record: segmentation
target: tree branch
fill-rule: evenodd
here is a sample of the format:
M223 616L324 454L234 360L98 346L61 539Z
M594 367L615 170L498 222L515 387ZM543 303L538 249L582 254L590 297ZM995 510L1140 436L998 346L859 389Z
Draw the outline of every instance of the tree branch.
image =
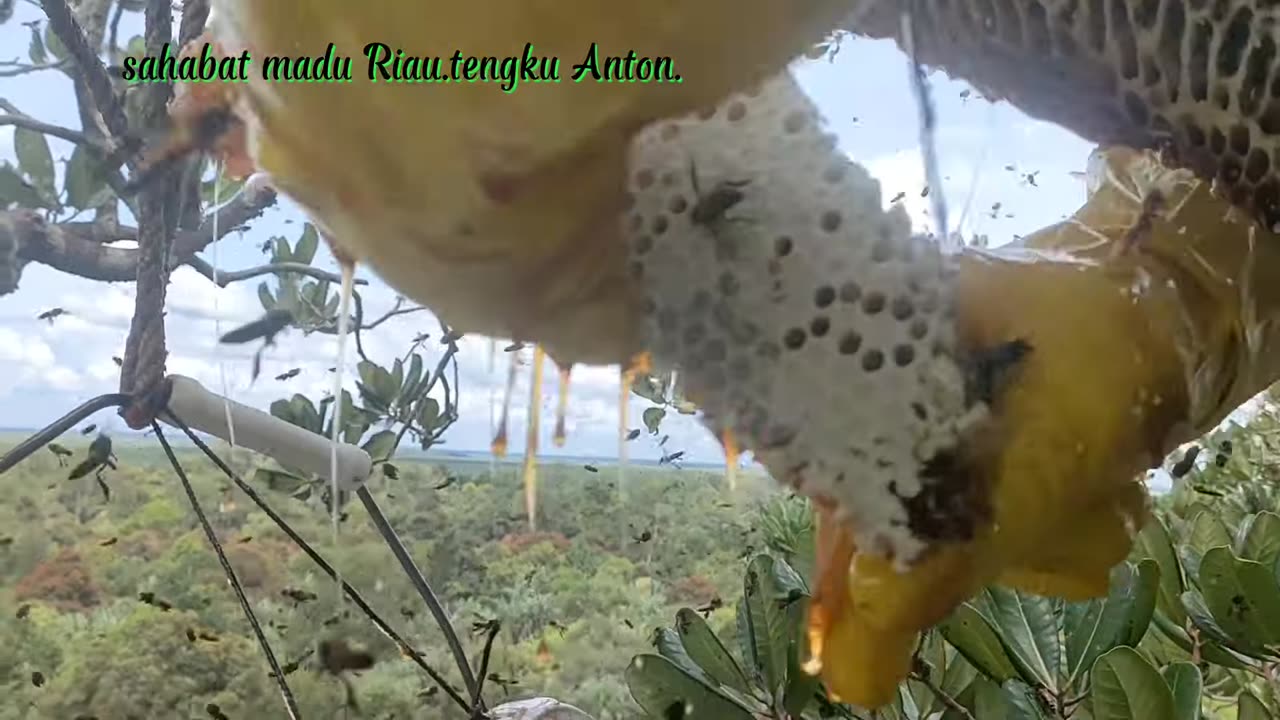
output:
M111 83L109 75L94 50L90 47L83 31L64 0L40 0L49 22L50 28L67 50L86 86L111 136L110 140L114 143L122 142L128 135L128 123Z
M136 238L136 231L128 228L106 228L84 223L48 224L32 210L19 209L0 213L0 240L12 239L20 249L19 257L88 279L103 281L124 282L135 280L139 257L138 249L109 247L103 243L116 240ZM275 191L265 188L258 191L243 190L231 201L206 217L197 229L176 233L169 262L171 269L188 263L209 245L259 215L276 201Z
M59 61L52 63L31 64L14 61L0 62L0 78L9 77L15 77L37 72L48 70L55 70L65 68L68 64L63 61Z
M32 117L21 114L0 114L0 126L12 126L31 130L65 140L76 144L98 149L102 149L100 144L82 132L40 121Z

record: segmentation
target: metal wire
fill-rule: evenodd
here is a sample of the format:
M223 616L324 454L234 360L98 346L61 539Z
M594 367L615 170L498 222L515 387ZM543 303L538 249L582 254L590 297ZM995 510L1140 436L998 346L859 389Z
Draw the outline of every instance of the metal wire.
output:
M132 396L126 393L112 393L99 396L88 401L76 408L28 438L0 458L0 474L2 474L50 443L60 435L99 411L114 407L122 407L131 402Z
M330 579L337 580L338 576L336 569L331 565L277 513L267 504L268 503L171 410L166 410L169 421L185 433L187 437L273 521ZM470 711L470 705L454 687L436 670L428 664L419 652L411 647L408 642L380 617L377 613L351 585L342 580L342 587L346 594L376 627L398 646L404 654L427 673L462 709Z
M361 484L356 493L369 514L375 526L426 604L444 633L447 642L462 675L465 688L472 697L477 695L478 682L471 670L464 650L438 598L404 546L366 486Z
M300 717L297 705L280 666L260 624L250 605L242 587L215 533L196 496L187 476L157 421L152 419L151 426L167 457L179 479L206 536L213 548L231 586L267 660L289 713L289 717L296 720Z

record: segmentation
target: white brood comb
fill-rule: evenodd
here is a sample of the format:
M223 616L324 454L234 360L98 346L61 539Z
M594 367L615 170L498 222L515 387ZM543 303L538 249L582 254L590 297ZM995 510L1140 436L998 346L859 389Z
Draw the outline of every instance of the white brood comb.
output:
M930 532L918 530L926 515L955 510L955 504L929 491L929 461L954 449L962 432L987 414L983 403L967 403L961 361L956 357L953 321L954 263L930 240L914 236L902 208L883 211L879 186L867 172L835 150L835 137L824 133L815 107L787 72L752 91L729 98L710 115L704 113L654 125L637 137L630 157L628 188L634 202L623 221L633 274L644 288L647 341L659 368L679 367L690 397L699 403L706 423L718 436L726 428L778 478L810 496L832 503L853 530L858 547L908 564L929 544Z

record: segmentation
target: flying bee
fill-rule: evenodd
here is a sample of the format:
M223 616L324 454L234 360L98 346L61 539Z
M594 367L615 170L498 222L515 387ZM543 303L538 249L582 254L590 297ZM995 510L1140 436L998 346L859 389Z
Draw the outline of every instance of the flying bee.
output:
M229 104L219 104L197 113L192 121L176 123L159 144L146 153L142 166L126 184L123 189L126 194L133 194L166 171L171 169L194 154L212 153L220 141L240 123Z

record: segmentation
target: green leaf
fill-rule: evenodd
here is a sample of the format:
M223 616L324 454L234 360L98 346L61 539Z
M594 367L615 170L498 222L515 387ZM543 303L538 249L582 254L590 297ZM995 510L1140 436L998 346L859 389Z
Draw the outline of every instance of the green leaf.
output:
M290 262L293 258L287 240L282 237L276 237L272 239L273 241L273 262Z
M1137 576L1135 580L1132 611L1129 616L1124 643L1136 648L1148 631L1156 606L1159 592L1160 572L1158 564L1153 559L1143 559L1137 565Z
M1199 592L1192 590L1184 593L1182 597L1182 602L1190 620L1203 636L1225 646L1233 646L1234 644L1230 636L1217 622L1207 605L1204 598Z
M744 612L753 651L750 659L759 673L764 687L771 694L779 692L785 685L787 676L789 637L789 624L786 608L780 607L779 600L785 598L777 593L774 581L774 559L766 555L758 555L749 563L744 580L744 592L739 611Z
M661 404L665 402L665 384L651 375L639 375L633 380L631 389L633 393L653 403Z
M646 653L634 657L625 672L625 678L633 699L655 720L678 717L688 720L753 720L752 712L683 671L669 659L659 654Z
M400 390L400 397L405 400L412 400L417 394L419 388L425 379L423 375L423 360L421 355L417 353L413 353Z
M1202 656L1206 661L1232 669L1245 669L1247 666L1245 662L1234 654L1225 649L1206 634L1201 639L1200 651ZM1183 627L1176 624L1169 618L1158 610L1153 616L1153 624L1161 634L1184 652L1191 653L1194 648L1194 643ZM1196 602L1203 608L1203 600L1197 597ZM1208 617L1208 612L1206 608L1203 613ZM1211 617L1208 622L1213 622Z
M35 187L28 183L14 167L7 162L0 166L0 209L7 209L11 203L20 207L35 208L48 208L50 204Z
M1272 720L1273 717L1265 706L1258 698L1248 691L1241 693L1238 699L1237 712L1237 720Z
M970 604L966 603L959 606L940 626L940 630L946 640L962 654L964 658L984 675L999 684L1018 675L1017 671L991 623Z
M146 51L145 40L142 35L134 35L128 42L125 49L125 54L139 59L145 56Z
M267 282L264 281L258 285L257 291L260 302L264 309L269 311L276 308L276 300Z
M642 418L644 423L649 432L654 435L658 434L661 421L665 416L665 410L659 407L651 407L644 410Z
M430 431L435 429L440 419L440 409L438 401L432 398L427 398L420 402L417 419L417 424L418 428L424 431Z
M390 458L395 449L396 436L396 432L389 430L383 430L373 435L361 446L369 455L374 462L385 460Z
M57 60L62 60L68 58L68 53L61 41L57 36L47 25L44 32L44 44L49 53L54 56Z
M323 433L323 427L317 410L310 399L300 394L295 394L289 401L290 407L293 417L293 424L316 433Z
M254 482L273 491L292 495L310 484L309 480L290 473L276 470L258 469L254 475Z
M1262 512L1251 516L1242 525L1239 533L1240 541L1237 545L1237 554L1243 559L1256 561L1265 567L1275 569L1280 558L1280 516L1272 512Z
M113 197L112 191L103 178L99 167L100 159L97 155L81 146L76 146L67 165L63 186L67 196L67 204L77 209L86 209L98 207Z
M17 127L14 132L14 147L20 168L33 185L47 197L52 198L56 196L54 162L46 138L42 133L23 127Z
M693 658L689 656L678 633L670 628L656 628L653 633L652 644L663 657L671 661L675 666L686 674L711 688L715 688L718 684Z
M33 64L40 65L45 64L47 60L47 55L38 25L34 24L30 26L30 38L28 52L29 58Z
M1190 545L1201 553L1220 546L1233 546L1231 534L1224 523L1217 513L1206 510L1196 513L1191 523L1191 528L1188 540Z
M1012 720L1041 720L1046 717L1032 687L1016 679L1011 679L1003 684L1001 690L1008 699L1010 711L1008 717Z
M685 650L690 658L713 679L720 684L743 693L751 693L748 680L740 667L703 618L696 612L688 608L681 608L677 613L676 630Z
M1029 685L1058 690L1061 662L1057 620L1053 601L1048 598L1026 594L1009 588L990 586L984 591L998 633L1021 676Z
M1180 599L1185 587L1181 566L1166 526L1162 518L1153 516L1138 535L1135 544L1135 556L1152 559L1159 567L1159 582L1156 602L1156 606L1175 622L1180 625L1185 621L1186 615Z
M1132 648L1120 646L1099 657L1092 670L1092 690L1090 696L1094 720L1145 720L1174 717L1173 697L1169 686L1153 666Z
M1199 570L1199 582L1205 604L1218 624L1231 638L1234 646L1252 654L1269 655L1266 646L1280 644L1280 586L1271 570L1256 562L1237 558L1228 547L1216 547L1204 553Z
M1203 683L1200 671L1194 664L1187 662L1174 662L1164 667L1160 671L1171 691L1174 713L1170 720L1200 720Z
M1092 666L1097 657L1119 644L1133 604L1133 587L1136 574L1131 564L1125 563L1116 567L1111 573L1110 592L1105 599L1069 604L1064 608L1064 629L1066 658L1069 678L1073 682Z
M318 233L315 228L311 223L305 223L303 231L293 250L294 260L301 263L310 264L314 258L318 245L319 238Z

